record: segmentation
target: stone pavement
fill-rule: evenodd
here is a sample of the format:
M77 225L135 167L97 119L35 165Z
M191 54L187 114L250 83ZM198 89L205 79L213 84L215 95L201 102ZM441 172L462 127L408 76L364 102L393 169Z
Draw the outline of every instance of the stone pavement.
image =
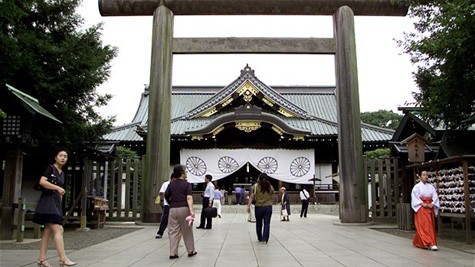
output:
M167 233L162 239L154 239L158 226L145 226L140 230L103 243L91 246L81 250L67 251L68 256L80 266L114 267L129 266L141 267L146 266L224 266L228 267L255 266L289 267L298 266L445 266L475 266L475 250L471 253L442 247L436 252L415 248L408 239L373 230L366 226L343 226L339 224L338 216L315 213L309 214L308 218L300 218L296 212L291 217L290 222L281 222L278 213L278 206L274 206L274 211L271 224L271 236L268 244L262 244L257 241L254 223L249 223L244 212L245 206L235 206L236 209L224 213L221 219L217 218L213 220L213 230L194 229L195 246L198 253L195 257L188 258L182 241L179 249L180 257L174 260L169 259L169 245ZM26 250L1 250L0 266L36 266L38 251ZM58 259L54 250L49 250L48 259L53 266L58 266Z

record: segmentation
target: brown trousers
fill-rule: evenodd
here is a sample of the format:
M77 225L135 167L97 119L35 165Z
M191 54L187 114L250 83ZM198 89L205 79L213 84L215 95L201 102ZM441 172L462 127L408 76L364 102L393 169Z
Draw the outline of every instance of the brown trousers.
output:
M178 248L182 235L183 237L184 243L187 250L188 254L193 253L195 249L194 245L193 228L193 224L189 225L184 219L189 215L189 207L180 207L178 208L170 208L169 213L168 231L170 246L170 255L178 255Z

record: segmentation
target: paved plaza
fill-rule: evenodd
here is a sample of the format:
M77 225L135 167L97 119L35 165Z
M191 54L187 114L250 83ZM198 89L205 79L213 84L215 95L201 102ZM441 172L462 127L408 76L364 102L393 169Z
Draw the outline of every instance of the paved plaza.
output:
M179 259L169 260L169 242L167 233L162 239L154 239L158 226L144 226L139 230L108 241L79 250L67 251L69 257L81 266L113 267L130 266L140 267L149 266L217 266L234 267L267 266L271 267L316 266L426 266L435 267L475 266L475 249L468 252L442 247L437 252L419 249L412 246L411 240L374 230L367 226L343 226L339 224L338 216L314 213L302 219L295 212L291 217L290 222L281 222L275 205L271 225L271 236L268 244L259 243L256 238L254 223L249 223L244 212L245 206L235 206L235 210L228 210L222 217L213 220L213 230L194 229L195 244L198 255L188 258L182 241L179 250ZM0 266L36 266L38 251L28 250L2 250ZM54 250L49 250L48 259L53 266L58 266L58 259Z

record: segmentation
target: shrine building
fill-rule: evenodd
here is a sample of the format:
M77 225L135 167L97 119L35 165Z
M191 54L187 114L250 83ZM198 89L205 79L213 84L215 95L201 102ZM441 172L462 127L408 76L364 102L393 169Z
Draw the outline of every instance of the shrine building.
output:
M207 86L173 86L171 104L171 143L170 168L179 163L187 165L188 181L195 184L204 182L204 174L211 174L220 187L227 188L240 184L252 184L260 172L264 172L274 179L274 188L283 185L292 190L303 184L313 184L313 179L321 180L315 185L331 185L338 182L333 179L338 171L338 134L336 88L332 86L270 86L256 77L254 70L247 66L240 72L240 76L225 87ZM111 151L117 146L126 146L144 156L146 147L149 93L147 86L142 94L134 119L130 123L113 128L111 132L103 137L105 141L102 150ZM364 151L387 147L395 131L361 123L361 133Z

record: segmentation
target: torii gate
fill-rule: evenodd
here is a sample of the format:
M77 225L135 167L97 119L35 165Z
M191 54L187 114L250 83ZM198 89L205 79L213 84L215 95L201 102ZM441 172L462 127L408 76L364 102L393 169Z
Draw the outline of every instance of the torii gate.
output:
M152 45L147 143L146 174L143 180L144 190L142 206L142 222L158 222L160 215L153 199L156 188L169 177L170 154L170 146L172 71L173 54L233 54L257 53L270 54L335 54L337 108L340 178L340 223L367 223L368 214L366 195L366 181L363 164L355 37L354 30L354 15L405 16L408 10L407 6L391 3L391 0L98 0L101 16L136 16L153 15ZM333 15L334 38L173 38L174 15Z

